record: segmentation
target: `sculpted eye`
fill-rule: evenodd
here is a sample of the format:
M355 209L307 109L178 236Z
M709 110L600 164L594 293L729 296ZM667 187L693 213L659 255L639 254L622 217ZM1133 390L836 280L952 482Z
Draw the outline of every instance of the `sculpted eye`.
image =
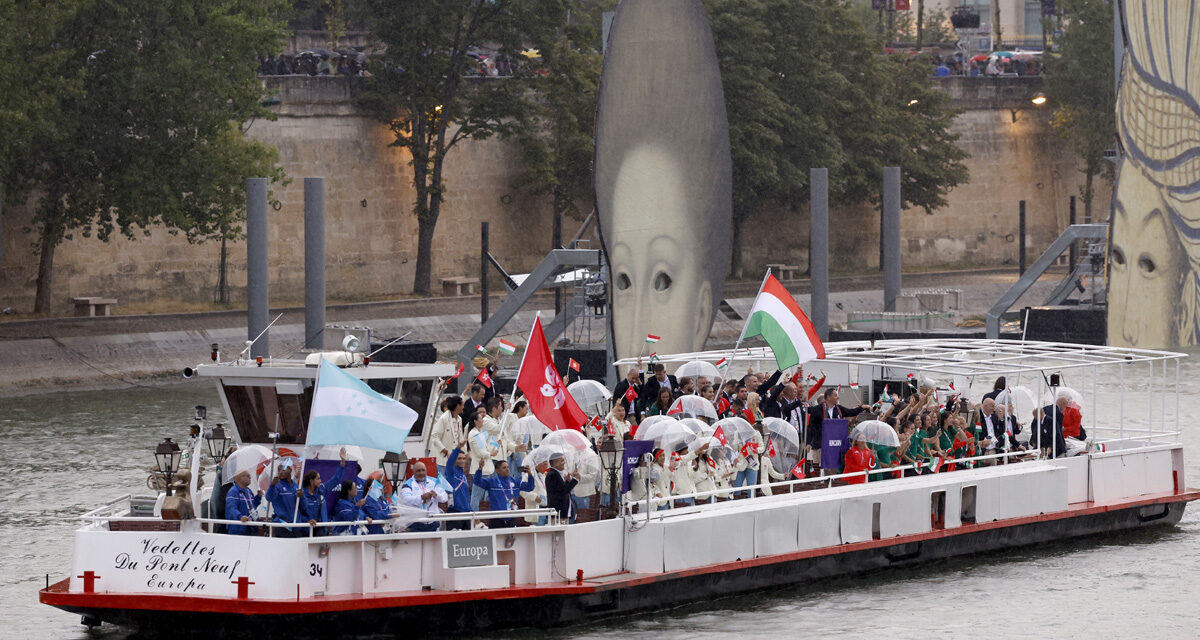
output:
M1115 246L1112 251L1112 258L1113 264L1120 267L1124 267L1126 263L1125 257L1121 249Z
M1143 255L1139 260L1138 265L1139 269L1145 274L1149 275L1155 272L1156 266L1153 260L1147 256Z
M672 281L669 275L664 272L659 272L654 279L654 289L657 291L666 291L671 285Z
M616 279L616 287L620 290L625 290L631 287L631 281L629 277L626 273L619 273Z

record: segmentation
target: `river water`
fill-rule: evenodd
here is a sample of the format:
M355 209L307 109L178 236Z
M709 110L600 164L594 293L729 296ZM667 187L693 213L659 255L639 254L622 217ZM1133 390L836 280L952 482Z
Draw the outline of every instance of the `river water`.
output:
M1008 638L1197 638L1200 630L1200 506L1192 506L1177 527L1106 537L1094 537L833 580L821 584L738 597L559 630L499 632L486 637L600 639L727 638L732 635L765 637ZM0 399L0 473L5 481L0 502L0 623L6 638L124 638L128 635L110 625L90 634L79 623L78 617L37 603L37 592L49 574L52 582L64 578L69 569L73 530L80 514L112 498L143 489L154 446L165 436L183 437L195 404L207 404L211 421L219 418L219 402L210 386L190 383L177 386ZM1183 360L1181 410L1184 417L1200 414L1200 354ZM1183 421L1189 485L1200 486L1200 432ZM1126 395L1126 412L1132 412L1148 384L1127 375L1133 394ZM1118 409L1112 397L1102 396L1097 410L1111 415ZM1100 388L1117 380L1100 376Z

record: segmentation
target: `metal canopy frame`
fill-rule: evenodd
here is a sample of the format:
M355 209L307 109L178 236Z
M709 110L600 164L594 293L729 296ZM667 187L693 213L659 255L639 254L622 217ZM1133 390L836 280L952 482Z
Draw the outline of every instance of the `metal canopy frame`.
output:
M935 373L953 376L987 376L1040 371L1163 361L1187 357L1182 353L1118 347L1033 341L938 338L911 340L850 341L825 344L826 358L818 362L894 368L915 372ZM774 361L774 354L768 346L733 350L723 350L664 355L656 359L664 363L681 363L696 360L715 362L723 358L740 361ZM637 358L627 358L614 362L615 366L636 365Z

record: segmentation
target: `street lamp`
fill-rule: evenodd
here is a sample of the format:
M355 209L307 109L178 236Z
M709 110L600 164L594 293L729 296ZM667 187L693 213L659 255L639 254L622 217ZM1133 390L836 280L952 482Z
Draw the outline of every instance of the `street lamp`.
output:
M170 496L170 483L173 476L178 470L181 457L181 450L179 446L168 437L156 447L155 454L157 465L157 470L164 476L166 493Z
M407 468L410 462L407 456L403 451L399 454L389 451L385 455L380 461L380 466L386 476L390 478L394 492L399 486L401 481L407 474Z
M603 466L607 469L609 476L610 509L615 514L618 508L617 503L618 498L617 489L617 475L622 463L623 445L621 441L611 435L601 441L597 448Z
M1048 100L1046 95L1041 92L1037 92L1031 99L1031 103L1036 106L1041 106L1045 104Z
M219 423L205 435L205 441L208 454L211 458L219 460L231 443L231 439L225 431L223 423Z

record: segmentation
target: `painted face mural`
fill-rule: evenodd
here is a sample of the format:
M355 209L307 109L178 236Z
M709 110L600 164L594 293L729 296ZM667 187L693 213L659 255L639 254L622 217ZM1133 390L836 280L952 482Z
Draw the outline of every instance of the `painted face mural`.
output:
M654 350L665 353L701 350L711 328L715 306L720 302L730 256L731 164L725 106L711 31L700 0L623 0L612 27L601 86L596 131L595 185L601 232L611 268L613 312L611 322L618 358L640 354L647 334L662 336Z
M1151 348L1200 344L1200 102L1200 63L1192 65L1193 51L1200 52L1200 11L1195 0L1164 1L1125 0L1124 24L1128 42L1117 103L1118 131L1124 151L1117 178L1110 255L1108 331L1110 344Z

